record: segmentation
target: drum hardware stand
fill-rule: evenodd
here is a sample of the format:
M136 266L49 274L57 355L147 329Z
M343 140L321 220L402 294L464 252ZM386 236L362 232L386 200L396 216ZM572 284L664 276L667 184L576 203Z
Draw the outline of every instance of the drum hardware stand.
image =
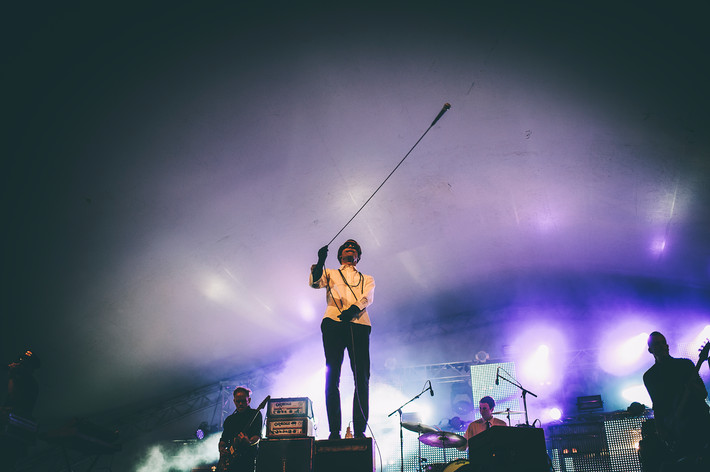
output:
M434 431L420 436L419 441L430 446L441 448L443 448L444 463L447 464L446 453L446 448L453 447L460 447L467 444L467 440L463 437L454 433L442 431Z
M430 387L426 387L418 394L389 414L388 417L390 417L396 413L399 413L399 421L400 443L400 468L401 472L404 472L403 440L403 431L402 412L402 408L403 408L410 403L420 398L422 394L429 390ZM419 462L418 468L419 472L421 472L421 447L419 444ZM419 434L421 435L421 431Z

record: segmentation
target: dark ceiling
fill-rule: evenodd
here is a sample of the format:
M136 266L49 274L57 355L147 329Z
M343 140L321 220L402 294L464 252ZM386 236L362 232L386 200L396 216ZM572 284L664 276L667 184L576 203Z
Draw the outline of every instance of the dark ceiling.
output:
M710 218L709 47L704 15L690 8L609 2L468 2L351 3L349 7L283 2L247 6L225 2L66 6L33 4L8 6L4 14L4 207L2 356L8 362L29 346L43 358L37 416L49 422L180 393L286 357L302 342L316 342L324 295L307 287L308 270L318 248L332 239L422 135L446 101L453 105L331 247L330 267L338 244L352 236L364 247L360 270L375 276L377 287L372 313L374 343L397 349L398 335L463 315L481 327L463 338L462 351L476 352L479 345L496 354L513 341L510 332L530 320L558 324L579 347L595 347L602 332L631 310L671 334L710 317ZM451 346L431 339L431 351L404 352L402 363L451 361ZM373 353L374 369L387 356Z

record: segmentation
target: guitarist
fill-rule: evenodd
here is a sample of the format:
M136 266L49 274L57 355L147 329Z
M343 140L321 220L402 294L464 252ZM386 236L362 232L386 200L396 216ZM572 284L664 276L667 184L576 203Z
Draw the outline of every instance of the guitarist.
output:
M250 408L251 392L247 387L237 387L234 392L234 402L236 409L234 413L224 420L223 432L218 445L220 454L219 467L220 472L254 472L255 460L257 453L258 443L261 438L261 432L263 421L261 411Z
M702 456L707 454L707 449L710 442L710 410L705 400L708 395L706 388L698 373L699 368L706 359L708 349L705 347L696 366L690 359L675 358L671 357L666 339L660 332L652 332L648 340L648 350L654 357L655 363L643 376L644 383L653 403L654 417L658 435L669 447L674 460L681 460L687 463L702 460Z

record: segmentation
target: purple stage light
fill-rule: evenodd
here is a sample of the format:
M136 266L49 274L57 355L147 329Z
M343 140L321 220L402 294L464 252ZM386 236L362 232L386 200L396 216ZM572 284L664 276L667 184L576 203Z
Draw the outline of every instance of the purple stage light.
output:
M512 344L517 348L515 357L520 373L519 381L525 387L537 394L548 395L562 387L567 359L567 337L562 331L551 326L551 324L533 326L521 331Z
M611 328L606 332L600 343L598 361L600 368L606 372L616 376L623 376L635 373L647 367L648 362L653 359L647 354L647 340L650 332L655 330L654 325L646 319L634 318L622 322Z
M528 360L524 365L524 369L527 376L531 379L538 385L549 385L551 380L550 376L551 372L550 359L550 348L546 345L540 345L535 350Z
M209 426L207 422L202 422L198 427L198 428L195 432L195 437L199 440L200 440L204 439L209 430Z

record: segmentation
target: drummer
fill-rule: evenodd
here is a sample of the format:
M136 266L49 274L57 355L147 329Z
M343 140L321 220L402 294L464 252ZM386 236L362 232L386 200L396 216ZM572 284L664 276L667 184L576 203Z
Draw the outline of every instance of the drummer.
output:
M470 423L467 428L464 435L467 441L466 444L458 448L459 450L464 451L468 448L468 440L472 437L494 426L507 426L505 422L493 416L493 410L495 406L495 402L493 398L489 396L484 396L479 403L479 410L482 417Z

